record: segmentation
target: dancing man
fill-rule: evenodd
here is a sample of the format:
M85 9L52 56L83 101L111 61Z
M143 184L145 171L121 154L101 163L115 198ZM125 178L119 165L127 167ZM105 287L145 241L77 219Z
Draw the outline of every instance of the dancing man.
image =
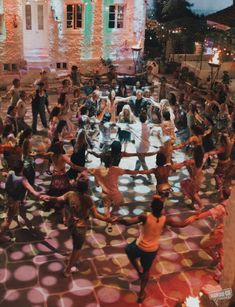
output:
M138 274L140 278L140 291L138 295L138 303L140 303L146 298L145 289L149 279L149 273L153 262L157 255L159 247L160 237L163 230L166 225L176 227L183 227L187 225L182 224L182 225L167 218L163 211L163 205L164 207L163 199L158 195L154 195L151 205L151 212L144 213L134 217L119 217L113 218L113 222L117 222L127 226L135 224L142 223L142 228L139 237L134 241L126 246L125 251L131 263L134 267ZM140 265L137 260L137 259L140 259Z

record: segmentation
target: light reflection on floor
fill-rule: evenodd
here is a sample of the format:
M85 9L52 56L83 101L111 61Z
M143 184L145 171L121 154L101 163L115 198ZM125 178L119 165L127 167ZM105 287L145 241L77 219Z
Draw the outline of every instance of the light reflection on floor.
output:
M16 242L0 248L0 306L24 306L45 306L44 302L50 307L67 307L130 306L137 306L135 291L139 290L138 277L129 262L124 252L125 243L135 240L139 232L139 226L126 227L121 225L115 225L110 233L102 221L90 220L91 228L88 232L86 241L81 252L81 260L78 264L76 272L68 279L62 278L62 271L72 245L69 233L65 227L59 224L54 211L44 212L38 203L29 199L26 204L28 212L28 217L33 223L35 227L39 227L47 235L44 239L32 234L32 231L25 229L15 229L16 223L12 225L12 230L16 237ZM183 300L189 293L197 295L200 289L207 283L216 284L212 277L212 270L207 269L211 262L210 257L198 249L200 240L209 231L212 225L205 221L201 221L184 229L166 228L161 240L161 244L158 257L154 263L151 272L152 278L147 288L148 297L142 306L156 306L173 307L179 300ZM136 180L126 175L120 178L120 189L127 203L117 212L121 215L135 215L149 209L149 203L155 190L155 180L147 186L145 176L138 176ZM185 169L170 177L173 187L172 195L166 205L166 211L173 219L178 220L186 218L194 212L186 204L191 202L184 199L179 189L179 183L182 178L189 175ZM215 201L215 193L214 180L207 180L201 194L205 204L209 208ZM37 159L37 182L46 192L50 183L50 179L46 173L46 168L41 159ZM136 158L124 158L121 163L121 167L134 169ZM94 178L91 176L92 188L92 196L95 201L100 201L100 188L94 188ZM155 157L145 158L149 167L155 167ZM99 160L88 156L92 166L99 165ZM176 160L181 162L184 157L183 153L177 153ZM134 145L129 143L128 148L130 152L134 152ZM99 208L100 213L104 212L103 208ZM206 200L209 195L210 201Z

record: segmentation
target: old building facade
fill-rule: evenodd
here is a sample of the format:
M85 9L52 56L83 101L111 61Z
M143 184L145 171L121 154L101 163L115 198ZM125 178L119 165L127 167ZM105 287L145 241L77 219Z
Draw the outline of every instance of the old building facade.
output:
M67 69L72 65L79 65L83 68L88 67L92 63L98 63L101 57L105 59L109 58L113 61L119 63L132 62L132 47L138 44L141 46L143 52L146 11L146 0L0 0L0 73L15 70L22 68L40 67L58 69Z

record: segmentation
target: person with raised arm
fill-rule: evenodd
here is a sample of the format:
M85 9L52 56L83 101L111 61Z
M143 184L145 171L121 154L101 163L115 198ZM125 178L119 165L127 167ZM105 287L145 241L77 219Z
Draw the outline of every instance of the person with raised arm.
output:
M90 195L88 195L89 185L88 178L83 175L81 175L76 183L76 191L70 191L58 197L53 197L47 196L47 200L50 201L60 202L65 204L64 209L64 222L68 227L72 237L73 249L71 254L67 265L63 273L64 277L69 277L72 273L71 271L72 267L76 264L79 258L80 251L85 241L88 224L89 217L91 214L95 218L104 221L109 221L109 218L103 215L99 214L96 208L95 204Z
M178 223L171 220L166 216L163 209L164 205L164 202L160 195L154 195L151 204L151 212L146 212L134 217L112 217L113 222L116 222L128 226L141 223L142 227L138 238L129 244L125 247L125 251L131 263L137 272L139 276L140 280L140 291L138 295L138 303L140 303L146 298L145 289L149 279L149 273L152 265L158 253L160 242L161 234L165 226L180 227L187 226L183 224L182 226ZM141 264L136 260L140 259L140 263Z
M8 230L15 216L18 220L18 215L24 217L25 223L29 229L33 229L32 225L27 221L26 214L24 214L21 211L22 204L26 196L26 192L28 191L38 199L44 199L30 184L23 174L23 169L24 165L22 161L16 159L13 164L13 171L10 171L8 174L5 187L8 199L8 205L7 216L0 228L0 244L10 240L10 237L5 236L5 234ZM17 212L20 210L20 213Z

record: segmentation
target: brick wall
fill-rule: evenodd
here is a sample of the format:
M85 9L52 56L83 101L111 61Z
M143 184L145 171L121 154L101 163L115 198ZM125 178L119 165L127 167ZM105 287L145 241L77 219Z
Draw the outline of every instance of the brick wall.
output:
M4 28L3 35L0 36L0 73L3 69L3 63L14 63L19 65L23 60L23 42L22 19L22 0L4 0L3 2L4 24Z

